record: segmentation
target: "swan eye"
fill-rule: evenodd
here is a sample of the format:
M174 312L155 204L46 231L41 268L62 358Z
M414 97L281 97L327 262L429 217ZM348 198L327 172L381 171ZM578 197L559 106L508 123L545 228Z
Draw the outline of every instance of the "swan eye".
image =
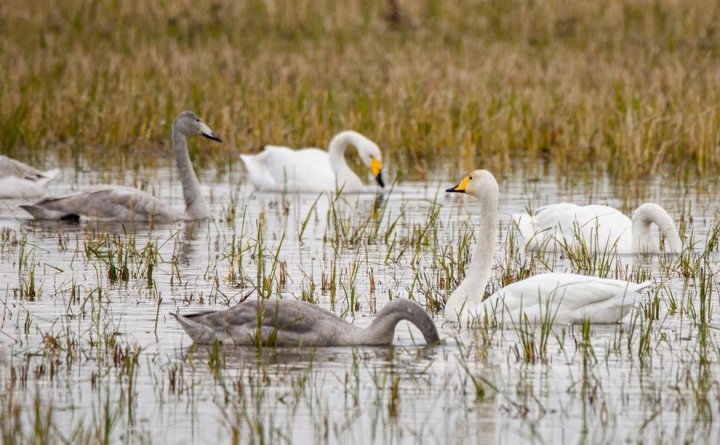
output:
M197 117L195 121L197 122L200 122L200 119L198 118Z
M472 176L469 176L469 179L472 180L473 179Z

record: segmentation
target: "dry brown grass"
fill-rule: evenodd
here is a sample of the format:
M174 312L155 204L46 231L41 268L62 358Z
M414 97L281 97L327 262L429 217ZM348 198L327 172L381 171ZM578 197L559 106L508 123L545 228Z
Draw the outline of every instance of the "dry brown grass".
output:
M397 174L422 176L437 169L468 170L480 164L500 171L515 161L531 164L551 160L564 170L607 171L621 179L674 171L716 175L720 170L718 88L720 80L720 18L717 3L707 0L670 1L620 0L607 2L525 1L400 1L400 16L391 16L389 2L374 0L252 0L224 3L208 0L180 1L73 1L5 0L0 7L0 151L41 163L54 151L62 162L84 163L93 168L131 168L166 157L170 121L182 109L193 109L226 138L227 144L201 159L224 166L239 153L269 143L324 146L339 129L352 128L367 134L383 147Z

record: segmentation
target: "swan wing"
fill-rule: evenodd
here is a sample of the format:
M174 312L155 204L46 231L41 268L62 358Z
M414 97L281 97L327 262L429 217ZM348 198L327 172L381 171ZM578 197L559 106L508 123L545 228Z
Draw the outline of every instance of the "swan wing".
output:
M325 345L342 344L344 334L352 330L352 326L332 313L315 305L293 300L266 300L262 302L254 301L246 301L226 310L205 312L189 315L175 315L183 328L194 341L200 343L211 343L218 341L222 343L246 346L256 345L259 339L263 345L283 346L302 345Z
M323 150L315 148L309 148L298 150L293 150L287 147L267 145L262 152L256 155L241 155L242 160L248 170L249 180L257 189L271 191L290 191L313 192L331 191L335 190L335 175L330 164L328 153Z
M638 284L621 280L609 279L573 274L555 273L537 275L509 285L498 291L483 302L483 312L498 314L499 309L517 321L521 315L537 323L547 319L559 323L578 322L585 318L593 322L616 322L633 306L639 296L638 292L651 284L647 282Z
M538 208L534 214L523 213L513 215L513 221L524 241L526 248L533 250L557 251L559 246L555 243L574 238L573 232L576 225L576 216L583 207L568 203L557 203Z
M597 205L580 206L568 203L559 203L541 207L534 215L520 214L514 217L518 229L525 240L528 248L536 250L542 245L547 245L550 240L554 241L565 247L576 247L580 241L591 251L602 251L615 246L620 254L632 249L631 220L619 211L609 206Z
M45 172L42 172L28 165L4 156L0 156L0 198L32 198L42 196L47 193L45 187L60 171L56 169Z
M7 177L12 176L30 181L41 181L48 178L46 174L26 164L3 155L4 156L0 156L0 177ZM48 172L52 173L53 171Z
M99 186L61 196L47 198L28 206L20 206L37 219L60 219L84 216L93 218L104 219L133 220L157 220L176 219L180 216L148 193L130 187L108 186Z
M601 251L616 248L618 253L628 253L632 251L632 221L625 215L616 209L608 206L596 205L583 206L581 212L578 213L576 218L585 243L590 246L592 251Z

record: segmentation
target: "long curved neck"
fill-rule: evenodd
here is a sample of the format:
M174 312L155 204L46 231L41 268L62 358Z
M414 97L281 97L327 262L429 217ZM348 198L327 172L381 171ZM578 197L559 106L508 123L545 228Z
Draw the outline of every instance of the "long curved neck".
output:
M426 343L429 344L439 341L439 336L435 324L428 314L424 311L420 305L408 300L393 300L386 304L370 326L360 331L356 338L357 344L370 345L383 345L390 344L393 338L396 325L402 320L406 320L413 324L421 331Z
M461 312L467 311L481 304L484 296L485 289L491 273L497 233L497 210L498 196L483 196L480 200L480 221L477 227L476 244L472 258L463 281L450 296L446 303L445 314L447 320L459 321Z
M186 215L192 219L199 219L206 218L209 214L207 205L202 195L197 177L193 169L188 150L186 136L181 134L173 125L172 136L174 155L181 180L183 189L183 193L186 206Z
M342 186L348 182L361 184L361 181L348 165L345 158L345 153L348 146L353 145L357 148L359 144L360 134L350 131L345 131L334 136L330 143L328 148L329 160L332 170L335 172L337 185ZM354 187L356 184L352 184Z
M653 243L651 236L651 224L657 224L661 232L665 237L668 251L675 253L680 253L682 249L682 244L677 230L672 219L666 211L659 205L652 203L645 203L638 208L633 215L632 224L633 250L636 252L652 252L658 250L657 243Z

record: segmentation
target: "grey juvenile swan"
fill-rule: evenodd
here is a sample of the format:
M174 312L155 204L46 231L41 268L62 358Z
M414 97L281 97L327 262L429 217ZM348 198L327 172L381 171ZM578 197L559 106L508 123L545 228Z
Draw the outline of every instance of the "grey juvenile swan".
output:
M397 323L402 320L406 320L414 324L422 333L427 344L439 342L439 336L433 321L420 305L409 300L398 300L387 302L369 328L360 328L340 318L331 312L312 304L294 300L283 300L247 301L225 310L204 312L188 315L170 314L176 318L185 331L196 343L205 344L218 343L241 346L250 346L257 345L259 340L262 345L277 346L374 346L391 344Z
M174 120L172 128L172 140L175 158L182 184L186 207L185 211L174 210L151 195L135 188L109 185L96 186L63 196L46 198L31 205L20 206L36 219L75 219L81 216L99 219L130 221L168 221L205 219L209 214L208 206L201 192L198 180L193 169L188 151L186 137L200 135L219 142L223 141L194 112L184 111Z

